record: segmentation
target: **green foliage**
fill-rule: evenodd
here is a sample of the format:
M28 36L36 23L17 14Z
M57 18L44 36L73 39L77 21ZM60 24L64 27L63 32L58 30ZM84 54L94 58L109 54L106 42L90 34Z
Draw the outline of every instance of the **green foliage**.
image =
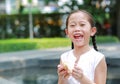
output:
M115 43L119 42L119 39L117 37L113 36L96 36L96 42L97 44L108 43ZM91 44L91 39L90 42Z
M96 42L99 43L108 43L117 42L115 43L119 42L119 39L117 37L111 36L99 36L97 37L96 38Z
M29 3L32 3L32 0L28 0Z
M40 12L40 10L36 7L32 8L31 9L32 14L39 14ZM29 12L28 8L24 8L22 12L22 14L28 14Z
M82 9L86 10L91 13L94 17L95 21L98 22L102 23L106 17L105 16L106 12L105 14L105 9L101 7L97 8L95 4L92 4L92 0L83 0L84 3L83 4L79 4L78 1L79 0L70 0L70 1L65 3L64 5L60 7L62 9L67 6L70 10Z
M59 47L63 47L70 46L70 42L71 43L68 39L64 38L43 38L39 39L14 39L0 40L0 52L4 52L17 51L25 50L40 49L50 48Z
M17 15L0 15L0 30L1 36L0 34L0 39L3 38L1 39L14 38L28 38L29 36L29 27L28 14L19 14ZM41 27L38 29L39 35L38 37L57 37L55 36L59 37L63 35L60 34L64 32L65 31L61 30L61 18L62 14L54 13L52 14L35 14L31 15L33 16L33 31L34 29L38 24ZM9 30L8 29L11 29L11 32L10 33L6 32ZM8 26L9 24L10 28L8 28L7 24ZM25 12L23 11L23 13L27 13ZM38 11L33 11L36 12Z
M14 39L0 40L0 52L6 52L17 51L26 50L39 49L54 48L60 47L64 47L71 46L71 41L67 38L43 38L37 39L38 38L34 39ZM119 42L118 38L109 36L99 36L96 38L98 44L99 43L108 43L115 42L113 43Z
M35 42L31 42L27 39L12 39L10 40L1 40L0 43L0 52L4 52L17 51L24 50L35 49L36 42L35 44Z

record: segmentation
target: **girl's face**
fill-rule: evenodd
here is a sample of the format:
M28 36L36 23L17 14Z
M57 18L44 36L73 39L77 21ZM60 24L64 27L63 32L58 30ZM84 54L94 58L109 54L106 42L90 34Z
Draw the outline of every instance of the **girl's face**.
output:
M74 44L74 46L82 46L90 44L89 43L90 36L93 36L96 32L96 28L93 27L92 29L90 22L88 21L88 17L85 13L81 12L77 12L72 14L71 15L68 20L68 25L66 31L66 33L71 40Z

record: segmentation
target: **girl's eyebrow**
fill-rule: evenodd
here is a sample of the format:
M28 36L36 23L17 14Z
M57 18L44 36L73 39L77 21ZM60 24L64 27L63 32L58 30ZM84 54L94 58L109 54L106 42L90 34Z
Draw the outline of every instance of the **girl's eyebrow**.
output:
M88 23L83 21L82 21L79 23Z
M87 22L87 20L80 20L80 22Z
M77 22L73 21L69 21L69 24L75 24ZM85 21L81 21L78 23L88 23Z
M86 20L76 19L81 22L85 22L89 20ZM75 22L77 20L70 19L69 22Z
M75 21L69 21L70 24L75 23Z

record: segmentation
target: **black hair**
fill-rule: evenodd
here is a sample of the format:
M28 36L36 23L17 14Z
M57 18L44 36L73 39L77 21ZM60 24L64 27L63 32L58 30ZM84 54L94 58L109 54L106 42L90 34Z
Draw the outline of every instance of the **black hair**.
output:
M88 19L89 23L90 21L91 27L95 27L95 23L92 15L88 12L84 10L78 10L76 11L71 12L67 18L66 23L66 29L68 26L68 21L70 16L75 13L80 12L81 12L87 15ZM95 50L98 51L96 43L96 37L95 39L96 35L93 36L91 36L92 40L92 43ZM74 47L73 41L72 44L71 48L73 49Z
M92 40L92 43L95 50L98 51L96 43L96 37L95 39L96 35L93 36L91 36Z

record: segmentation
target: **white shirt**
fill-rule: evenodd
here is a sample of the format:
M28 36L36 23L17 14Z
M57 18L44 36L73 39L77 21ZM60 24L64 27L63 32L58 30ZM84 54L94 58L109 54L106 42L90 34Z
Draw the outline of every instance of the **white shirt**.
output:
M91 81L94 81L94 75L95 69L96 67L104 56L103 54L99 52L94 50L95 49L92 49L87 52L81 55L79 61L78 62L78 66L83 70L84 76L85 74L87 78L88 77ZM62 62L67 62L70 64L68 66L71 68L75 67L74 66L74 64L76 60L76 58L73 53L73 50L69 50L71 51L66 52L61 55L61 58ZM68 84L79 84L81 83L77 81L74 77L70 76L68 79Z

